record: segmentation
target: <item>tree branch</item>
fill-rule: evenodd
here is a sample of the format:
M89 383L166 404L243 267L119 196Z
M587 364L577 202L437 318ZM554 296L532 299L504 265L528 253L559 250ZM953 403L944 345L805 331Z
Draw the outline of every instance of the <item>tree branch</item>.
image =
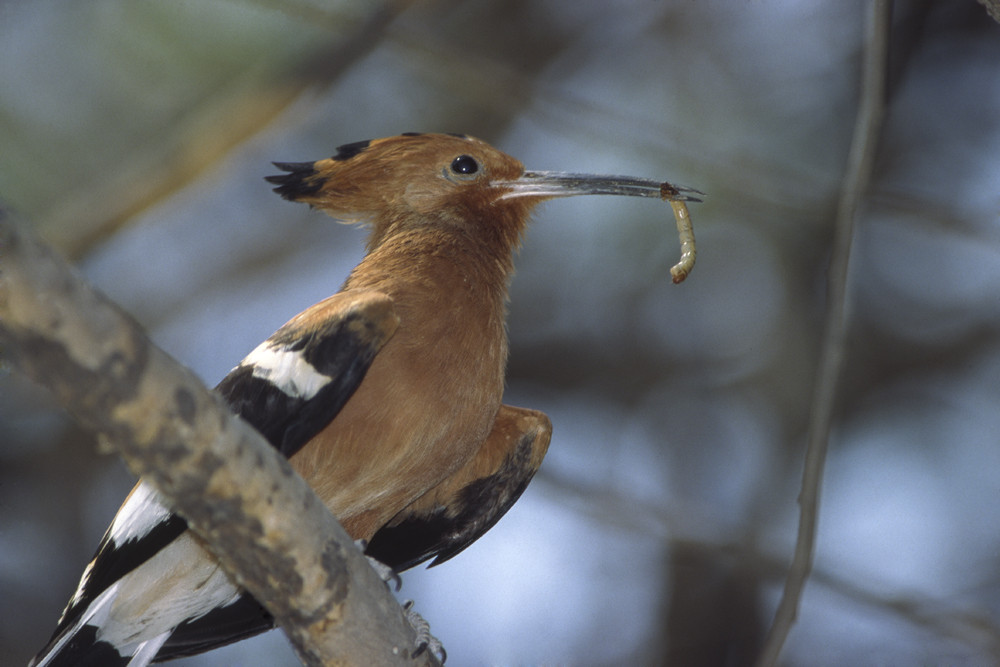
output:
M770 666L776 663L787 636L797 616L801 596L812 568L818 519L820 490L836 396L844 354L848 305L848 272L855 220L860 202L871 179L884 112L889 35L891 24L891 0L878 0L871 4L866 29L861 97L835 221L834 241L828 274L828 298L819 367L813 394L800 498L800 517L794 554L781 600L758 662L758 666Z
M414 634L393 597L339 524L307 484L258 433L230 412L220 397L207 389L194 375L150 342L136 322L84 283L77 273L0 207L0 353L30 377L50 389L68 411L99 434L101 443L119 452L134 473L143 476L163 494L235 579L272 613L305 664L410 664ZM396 321L390 312L365 313L380 325L373 335L380 346L395 331ZM424 653L423 665L436 660Z

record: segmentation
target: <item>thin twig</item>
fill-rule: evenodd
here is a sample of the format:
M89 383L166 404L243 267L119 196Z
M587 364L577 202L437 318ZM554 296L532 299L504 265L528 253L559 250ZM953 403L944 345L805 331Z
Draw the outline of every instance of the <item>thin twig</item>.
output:
M776 664L786 638L796 619L801 596L812 567L818 518L820 489L841 368L843 363L848 311L848 272L853 231L860 202L870 182L884 113L891 10L891 0L879 0L870 5L871 11L867 21L861 97L835 222L835 233L828 276L828 298L819 365L813 396L800 497L800 518L794 554L780 603L757 664L762 667Z

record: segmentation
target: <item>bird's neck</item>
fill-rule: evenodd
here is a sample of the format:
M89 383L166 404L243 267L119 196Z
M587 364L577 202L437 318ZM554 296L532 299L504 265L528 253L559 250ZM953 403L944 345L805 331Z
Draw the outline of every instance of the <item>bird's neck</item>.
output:
M425 229L412 233L401 233L385 240L368 254L348 278L345 289L372 289L390 296L400 321L399 328L381 356L399 355L402 366L421 369L418 377L432 377L446 385L435 390L449 397L447 403L457 405L470 401L481 406L488 418L476 428L486 429L479 435L485 436L502 396L508 351L508 342L505 323L508 282L512 271L512 248L502 254L461 234L429 232Z
M458 229L444 228L426 228L401 231L381 240L377 247L372 249L350 275L344 288L367 288L379 290L395 298L407 298L419 294L463 301L467 298L477 303L502 309L507 300L508 286L513 270L513 247L509 244L498 244L478 239Z

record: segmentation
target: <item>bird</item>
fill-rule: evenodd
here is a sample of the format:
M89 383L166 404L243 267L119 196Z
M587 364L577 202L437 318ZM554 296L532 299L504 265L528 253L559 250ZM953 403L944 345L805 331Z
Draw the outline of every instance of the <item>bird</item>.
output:
M671 202L698 201L696 190L639 178L525 170L521 162L476 138L461 134L408 133L341 145L332 157L312 162L273 162L282 174L265 177L282 198L320 210L340 221L368 226L365 254L336 293L298 314L247 355L215 388L233 411L261 433L307 481L367 555L397 573L430 560L433 566L452 558L489 530L514 505L540 466L551 440L552 424L544 412L503 404L508 347L506 320L514 258L534 206L543 201L567 196L601 194L670 198ZM34 667L117 665L134 667L204 652L273 628L273 617L240 588L154 488L141 478L116 514L47 643L30 664ZM365 332L365 307L390 308L399 322L391 338L378 350Z

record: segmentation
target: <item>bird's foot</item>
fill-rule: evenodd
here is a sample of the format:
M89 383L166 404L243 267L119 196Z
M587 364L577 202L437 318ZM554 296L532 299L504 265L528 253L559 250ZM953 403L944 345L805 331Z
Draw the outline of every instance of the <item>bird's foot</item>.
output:
M388 585L392 582L394 586L395 591L400 591L402 583L400 575L391 567L372 557L365 554L365 557L371 566L383 581ZM360 539L355 541L355 545L364 553L367 547L367 540Z
M429 623L418 613L413 608L414 600L408 600L402 604L405 617L416 634L415 647L411 657L415 658L429 650L443 664L447 658L447 654L441 642L430 633ZM399 591L401 587L401 579L398 573L391 567L372 557L365 554L366 559L379 576L387 585L392 581L395 585L395 590ZM355 545L364 553L367 547L367 540L355 540Z
M413 609L414 601L409 599L403 603L404 613L409 623L416 633L415 649L410 658L419 657L423 652L428 650L439 659L442 664L447 661L447 654L441 642L430 633L429 623L418 613Z

